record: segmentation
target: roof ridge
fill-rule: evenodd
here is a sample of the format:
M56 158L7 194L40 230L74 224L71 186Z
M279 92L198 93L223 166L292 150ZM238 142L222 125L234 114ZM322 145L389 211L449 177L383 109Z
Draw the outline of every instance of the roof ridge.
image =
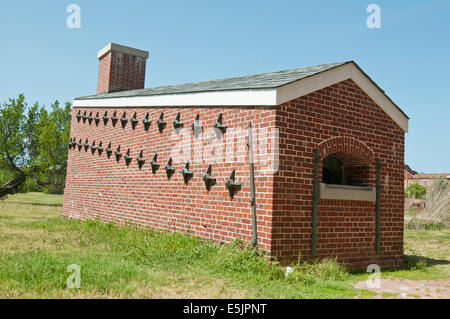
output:
M231 77L221 78L210 80L200 81L190 82L172 85L168 85L170 86L185 85L192 84L196 84L209 82L226 80L239 79L250 77L267 75L272 74L276 74L284 72L292 72L317 67L329 66L333 65L333 67L351 62L354 62L352 61L346 61L344 62L339 62L323 64L316 65L291 69L286 69L269 72L257 73ZM169 87L167 86L159 86L162 87ZM159 88L157 87L152 87L155 88ZM146 88L142 89L145 90Z

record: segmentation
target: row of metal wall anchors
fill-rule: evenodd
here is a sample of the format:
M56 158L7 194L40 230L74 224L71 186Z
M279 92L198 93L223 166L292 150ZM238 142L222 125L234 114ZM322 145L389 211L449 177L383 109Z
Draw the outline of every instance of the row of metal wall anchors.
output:
M114 111L113 115L109 117L106 110L101 119L98 111L94 118L91 110L88 116L86 110L82 115L80 109L76 115L76 117L78 122L88 123L90 126L93 121L97 127L102 119L105 127L110 120L114 128L119 120L123 129L124 129L130 120L132 129L136 129L139 122L136 111L131 118L127 118L126 111L124 111L122 117L119 119L117 116L117 111ZM203 131L203 126L199 125L200 116L198 113L193 123L190 125L196 137ZM223 134L226 132L227 126L223 125L222 120L222 113L220 113L216 121L213 125L214 129L219 131ZM181 122L181 115L179 111L172 123L175 130L184 127L184 123ZM167 124L164 120L164 113L161 112L157 122L159 132L163 131ZM148 131L151 125L150 115L148 111L142 121L145 131Z
M80 138L77 144L75 136L68 141L69 149L75 150L77 147L80 152L84 149L86 153L90 148L93 155L97 152L100 156L106 150L107 157L110 158L113 152L111 142L108 145L106 149L104 149L101 140L97 146L95 141L90 145L87 138L83 144ZM235 182L235 170L233 169L229 178L225 183L225 185L229 192L231 198L242 188L240 183ZM205 174L203 174L202 178L208 191L216 184L216 178L211 176L212 165L209 165ZM189 169L189 163L188 161L180 172L183 176L183 180L187 186L194 174ZM172 165L172 158L171 156L164 167L168 179L170 180L176 170ZM157 154L154 154L153 158L150 162L152 173L156 174L160 166L157 162ZM139 169L142 168L146 161L143 157L143 150L141 150L138 157L136 159ZM129 148L123 157L127 166L129 166L133 159ZM117 162L120 162L122 155L119 145L114 153L115 158Z

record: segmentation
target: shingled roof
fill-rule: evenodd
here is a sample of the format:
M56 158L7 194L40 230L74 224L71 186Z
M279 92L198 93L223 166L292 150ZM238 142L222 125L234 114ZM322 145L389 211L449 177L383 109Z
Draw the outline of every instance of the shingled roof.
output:
M348 79L354 82L387 114L395 121L404 132L408 131L408 117L367 74L353 61L348 61L273 72L222 79L143 89L121 91L74 98L73 107L129 107L136 106L143 107L166 106L189 106L224 105L228 106L271 105L278 105Z
M208 81L186 83L186 84L175 85L133 90L122 91L104 94L86 96L77 98L74 100L113 98L126 97L145 96L202 92L254 89L263 89L276 88L290 83L348 63L352 61L345 62L333 63L273 72L235 77Z

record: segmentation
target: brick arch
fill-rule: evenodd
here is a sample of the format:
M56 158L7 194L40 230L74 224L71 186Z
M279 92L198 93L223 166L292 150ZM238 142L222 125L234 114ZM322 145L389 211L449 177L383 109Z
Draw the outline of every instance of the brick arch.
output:
M343 160L347 163L353 165L371 165L374 161L374 153L367 145L360 141L352 137L335 137L325 140L318 144L318 147L322 160L329 155L333 155Z

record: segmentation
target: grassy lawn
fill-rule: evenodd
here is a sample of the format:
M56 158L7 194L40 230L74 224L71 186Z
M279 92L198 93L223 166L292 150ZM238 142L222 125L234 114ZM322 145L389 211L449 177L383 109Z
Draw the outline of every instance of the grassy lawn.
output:
M283 267L267 263L265 258L250 250L243 248L239 241L226 245L216 245L181 234L164 234L142 229L120 227L89 221L83 222L60 218L62 196L30 193L11 196L0 203L0 298L352 298L357 295L370 298L374 293L353 289L352 284L368 277L367 273L350 273L331 260L312 266L306 264L285 278ZM405 252L408 256L409 269L382 273L384 277L395 277L415 279L450 279L450 229L436 230L405 231ZM71 263L80 266L81 288L67 288L66 280L72 274L66 270Z

